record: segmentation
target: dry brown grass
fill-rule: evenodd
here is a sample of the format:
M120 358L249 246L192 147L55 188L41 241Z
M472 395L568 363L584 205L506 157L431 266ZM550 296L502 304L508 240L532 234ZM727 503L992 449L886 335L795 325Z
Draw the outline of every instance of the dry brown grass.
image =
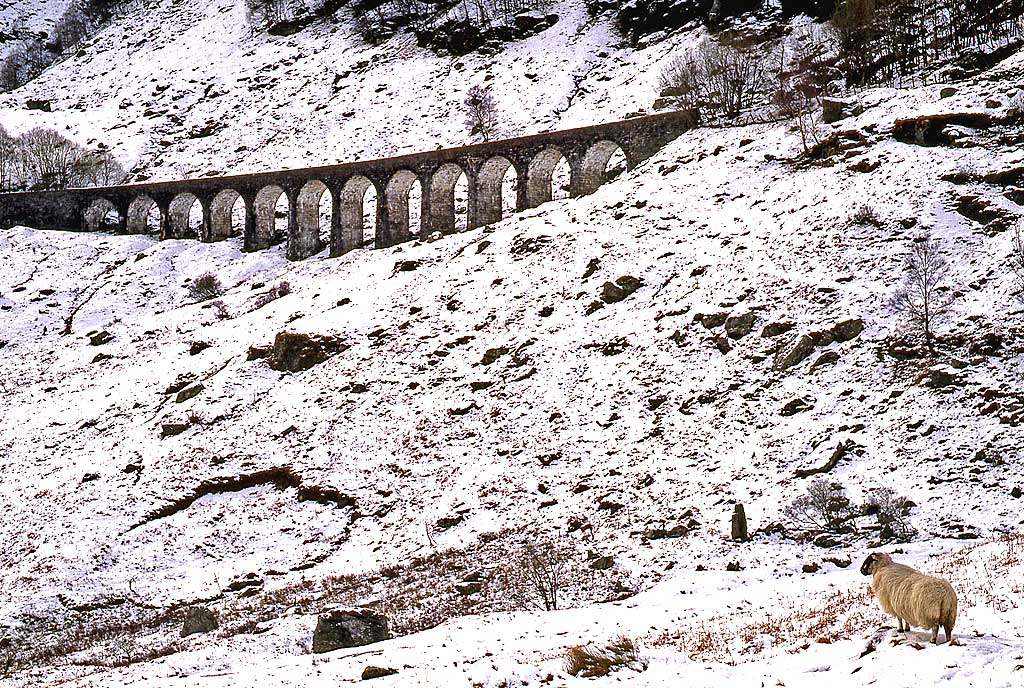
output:
M629 637L622 635L604 646L588 645L571 646L564 654L564 667L566 672L574 676L586 678L605 676L615 669L632 664L642 671L647 666L641 657L634 641Z

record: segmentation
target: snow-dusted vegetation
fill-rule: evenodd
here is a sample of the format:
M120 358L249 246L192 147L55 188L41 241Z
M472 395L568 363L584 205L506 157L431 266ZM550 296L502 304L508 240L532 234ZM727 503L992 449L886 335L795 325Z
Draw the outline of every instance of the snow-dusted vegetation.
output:
M705 123L586 197L557 200L480 228L381 249L288 262L284 245L245 254L240 237L214 242L13 227L0 232L0 684L15 686L325 686L368 678L392 686L693 685L1014 685L1024 677L1021 448L1024 444L1024 256L1019 232L1024 211L1024 61L1011 17L973 46L967 68L948 55L884 70L850 88L822 70L843 63L829 28L781 3L753 16L707 27L703 16L654 31L623 30L630 12L683 3L583 2L455 4L444 13L403 21L420 3L260 3L231 0L152 0L112 14L79 47L0 99L0 123L14 138L46 126L85 149L109 151L138 181L302 167L459 145L470 139L466 104L487 90L489 139L594 123L686 104L704 108ZM873 550L950 581L960 600L953 644L929 645L930 628L897 633L858 569ZM477 22L490 37L464 54L422 39L423 32L447 22ZM1 25L50 26L64 10L55 3L0 3ZM756 87L723 105L713 79L724 64L761 70ZM371 645L332 650L340 618L357 618Z

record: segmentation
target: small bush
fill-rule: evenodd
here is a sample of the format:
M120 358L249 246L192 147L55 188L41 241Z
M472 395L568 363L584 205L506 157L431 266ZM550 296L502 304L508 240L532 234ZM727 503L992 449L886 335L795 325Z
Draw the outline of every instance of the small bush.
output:
M875 515L881 528L880 535L881 542L908 542L917 532L909 522L909 516L912 503L904 497L898 495L893 489L886 487L875 489L869 496L864 510L867 515Z
M219 279L213 273L205 273L193 281L188 287L189 297L195 301L205 301L223 296L224 291Z
M564 666L567 673L574 676L587 678L605 676L615 669L626 666L642 671L646 669L647 664L641 657L633 640L623 635L602 647L591 645L570 647L565 653Z
M289 281L281 281L278 285L274 286L268 291L260 295L255 302L255 309L257 310L280 298L292 293Z
M217 300L211 304L214 310L215 315L218 320L227 320L232 318L232 315L223 301Z
M885 224L874 207L865 203L857 209L851 217L851 222L855 225L881 227Z
M822 479L817 479L811 483L806 494L799 497L783 510L791 525L802 531L841 533L850 532L853 528L853 519L859 515L847 497L845 488L841 484Z
M530 543L523 545L511 563L517 583L514 595L522 609L536 609L548 611L558 610L559 594L564 584L566 561L566 551L560 543L545 542L538 544Z
M926 235L913 241L904 259L905 271L902 282L889 301L890 307L898 313L905 315L913 328L921 332L930 353L935 352L933 331L936 323L950 311L954 300L947 284L950 271L948 262L942 254L939 241Z

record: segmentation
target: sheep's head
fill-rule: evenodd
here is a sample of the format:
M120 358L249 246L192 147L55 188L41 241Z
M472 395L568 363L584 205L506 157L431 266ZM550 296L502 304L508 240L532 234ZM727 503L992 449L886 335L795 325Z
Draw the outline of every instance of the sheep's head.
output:
M887 565L892 561L890 555L883 553L871 553L864 561L860 569L861 573L866 576L872 575L879 567Z

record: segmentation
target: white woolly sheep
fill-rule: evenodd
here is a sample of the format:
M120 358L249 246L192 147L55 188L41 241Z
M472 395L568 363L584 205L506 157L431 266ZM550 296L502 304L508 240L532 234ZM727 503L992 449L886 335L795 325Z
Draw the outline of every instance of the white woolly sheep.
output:
M952 641L958 606L956 594L949 582L942 579L926 575L911 567L893 562L890 556L884 553L871 553L861 566L861 574L873 576L872 588L883 610L897 617L900 632L909 631L912 626L932 630L931 642L936 644L940 625L945 630L946 642Z

